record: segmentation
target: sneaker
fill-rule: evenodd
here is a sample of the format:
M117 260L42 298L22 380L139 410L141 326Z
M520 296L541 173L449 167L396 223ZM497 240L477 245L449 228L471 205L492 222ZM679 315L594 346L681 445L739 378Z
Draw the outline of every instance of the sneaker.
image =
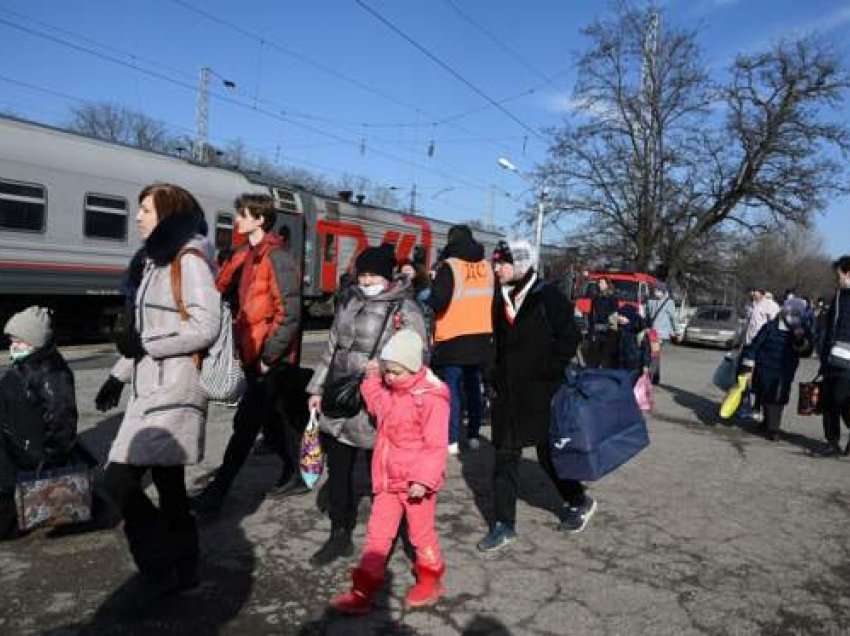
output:
M759 423L763 423L764 420L763 415L761 411L753 411L751 415L751 419L755 422Z
M477 549L482 552L492 552L497 550L514 542L517 536L513 528L502 522L496 522L488 533L477 545Z
M479 450L481 445L480 442L479 438L475 437L476 438L470 438L468 441L468 448L473 451L475 451Z
M453 442L455 443L450 443L448 446L448 454L451 456L457 456L459 453L459 447L457 442Z
M570 534L575 534L579 533L585 528L591 517L595 514L597 507L596 501L587 494L584 503L579 506L570 506L565 503L561 517L561 522L559 526L559 530Z
M838 441L828 441L821 451L821 455L826 456L838 456L842 454L842 450ZM850 442L847 444L850 445Z

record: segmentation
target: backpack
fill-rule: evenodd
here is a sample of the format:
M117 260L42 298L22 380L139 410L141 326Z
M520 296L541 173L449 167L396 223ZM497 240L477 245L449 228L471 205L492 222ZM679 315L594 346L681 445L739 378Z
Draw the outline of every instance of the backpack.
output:
M193 358L200 373L200 385L210 399L215 401L232 402L237 401L246 389L246 378L239 359L234 340L232 312L228 303L222 299L220 311L220 324L219 335L207 351L194 354ZM198 249L188 248L180 251L171 264L171 286L176 306L181 320L186 321L190 318L182 297L182 271L180 260L183 254L195 254L207 262L204 256Z
M650 443L644 419L636 401L633 388L633 373L625 370L605 369L571 369L566 372L566 380L552 399L549 437L552 461L559 478L580 481L596 481L633 457Z

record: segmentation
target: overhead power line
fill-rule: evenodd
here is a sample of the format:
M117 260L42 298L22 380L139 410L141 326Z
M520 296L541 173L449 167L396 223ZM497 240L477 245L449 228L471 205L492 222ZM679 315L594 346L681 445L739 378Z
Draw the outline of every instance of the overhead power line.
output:
M478 22L463 10L452 0L443 0L448 6L464 20L484 35L500 48L511 56L528 70L535 74L548 83L550 79L548 75L530 63L520 54L514 49L505 43L491 31Z
M381 127L416 128L434 125L441 117L418 106L400 99L376 87L348 75L278 43L269 38L209 12L184 0L169 0L174 4L250 39L264 42L269 48L299 61L320 71L350 84L365 92L372 94L386 101L424 115L428 115L427 122L395 123L390 124L363 122L351 122L351 125L366 127ZM481 135L453 122L460 117L451 116L445 123L471 136ZM299 114L299 117L334 123L331 119ZM512 150L501 144L494 144L503 152ZM344 123L339 126L345 127Z
M540 139L544 139L542 135L535 129L527 124L507 109L498 101L493 98L465 77L461 73L445 62L398 27L378 12L361 0L355 0L356 3L382 23L438 65L513 121L527 131Z
M154 70L142 67L136 64L41 31L0 18L0 24L73 49L130 69L196 93L197 87L193 84L179 80ZM294 120L284 115L258 107L223 94L210 91L210 96L221 102L231 104L301 128L322 136L339 141L351 146L359 148L361 144L360 140L347 139L334 133L328 132L306 123ZM421 164L381 149L372 149L373 153L399 163L404 164L465 186L485 191L492 185L465 178L459 177L457 171L451 174L427 165Z

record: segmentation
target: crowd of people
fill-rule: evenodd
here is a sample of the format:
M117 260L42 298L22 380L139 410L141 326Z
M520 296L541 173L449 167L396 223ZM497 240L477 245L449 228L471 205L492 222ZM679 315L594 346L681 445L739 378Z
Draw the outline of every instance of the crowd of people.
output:
M517 538L516 512L522 451L533 446L539 463L561 498L558 532L581 533L598 508L584 483L558 477L549 446L550 404L572 360L579 354L587 366L630 370L635 380L650 373L657 384L660 377L659 351L677 330L673 300L660 285L644 312L618 300L610 280L600 279L592 303L584 345L570 302L558 286L541 278L534 248L526 241L501 242L489 256L466 225L453 225L438 263L428 272L422 262L397 262L391 246L369 247L357 256L351 280L337 293L335 315L321 359L308 382L296 368L301 317L300 272L284 238L274 232L274 201L265 195L244 195L235 200L235 232L247 240L221 263L216 262L201 207L190 193L177 185L154 184L140 192L137 225L145 242L129 265L123 287L127 300L124 327L116 342L121 357L95 397L100 411L115 409L127 389L129 399L105 469L106 490L122 516L129 549L144 579L164 594L198 585L199 541L195 515L219 511L259 435L281 459L282 472L270 496L289 497L309 493L298 468L298 443L309 409L319 417L321 445L327 460L329 536L309 562L322 567L354 552L352 533L357 520L354 467L359 450L370 455L373 502L361 559L353 571L351 590L332 599L331 606L344 613L366 613L383 581L387 559L398 536L414 550L416 582L405 597L410 607L434 604L441 597L445 568L438 537L436 507L449 456L478 450L486 394L495 459L491 480L494 514L488 531L476 544L482 553L502 549ZM741 357L741 369L752 370L753 412L775 438L800 358L817 346L824 386L824 431L831 452L840 453L840 419L850 428L850 256L835 262L838 286L834 301L814 308L789 294L780 308L763 290L753 290ZM0 379L0 537L14 535L15 509L12 499L17 472L67 463L74 445L77 421L73 375L53 343L49 311L34 306L10 318L3 331L11 338L11 370ZM220 336L222 297L234 306L233 334L248 386L236 409L231 437L216 475L201 493L188 497L184 469L203 460L209 398L200 382L203 354ZM146 495L144 483L149 474L159 496L157 505Z

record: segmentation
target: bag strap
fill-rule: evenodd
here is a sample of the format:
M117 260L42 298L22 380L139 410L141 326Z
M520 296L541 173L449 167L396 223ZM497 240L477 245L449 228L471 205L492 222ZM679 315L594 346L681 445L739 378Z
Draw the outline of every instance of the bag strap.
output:
M669 295L659 306L649 320L649 326L654 328L654 323L656 319L669 301L670 301Z
M390 318L393 315L397 312L401 304L399 301L391 304L384 318L382 325L369 356L369 360L374 358L383 336Z
M199 257L206 263L207 261L206 257L198 248L185 248L180 250L171 263L170 272L170 278L173 296L178 313L182 321L187 321L191 318L183 299L182 286L182 272L181 259L184 254L193 254ZM199 370L202 366L203 352L197 352L192 355L194 363Z

